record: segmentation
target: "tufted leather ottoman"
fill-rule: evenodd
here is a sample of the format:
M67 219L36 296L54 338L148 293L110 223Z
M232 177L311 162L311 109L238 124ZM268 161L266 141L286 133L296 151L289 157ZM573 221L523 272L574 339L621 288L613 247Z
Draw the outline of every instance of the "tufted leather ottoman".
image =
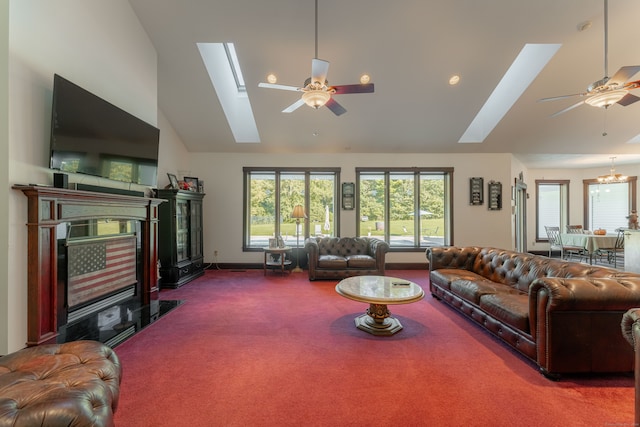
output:
M26 427L39 426L114 426L113 416L118 403L121 374L121 367L118 357L110 347L95 341L77 341L61 344L48 344L24 349L7 355L0 358L0 426Z

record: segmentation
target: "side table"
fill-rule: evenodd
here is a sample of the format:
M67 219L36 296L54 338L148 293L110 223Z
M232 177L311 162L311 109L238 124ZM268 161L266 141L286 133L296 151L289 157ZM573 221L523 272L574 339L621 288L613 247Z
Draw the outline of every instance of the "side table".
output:
M279 268L282 273L286 271L291 272L286 268L291 265L291 252L292 248L286 246L281 248L264 248L264 264L263 262L264 275L266 275L268 268Z

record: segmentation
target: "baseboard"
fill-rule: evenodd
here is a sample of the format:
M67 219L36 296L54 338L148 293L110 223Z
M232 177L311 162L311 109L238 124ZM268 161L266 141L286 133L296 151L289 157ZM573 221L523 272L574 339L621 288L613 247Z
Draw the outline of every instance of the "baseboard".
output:
M205 262L208 270L222 269L225 270L239 270L263 269L263 263L221 263ZM385 264L385 270L420 270L429 271L429 265L427 261L426 263L389 263ZM306 266L301 265L302 268L306 270Z

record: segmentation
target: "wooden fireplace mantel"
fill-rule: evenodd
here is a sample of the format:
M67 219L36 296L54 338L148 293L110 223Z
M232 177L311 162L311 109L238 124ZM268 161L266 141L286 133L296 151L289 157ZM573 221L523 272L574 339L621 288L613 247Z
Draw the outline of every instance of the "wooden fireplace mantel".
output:
M40 186L24 186L16 185L11 188L24 192L28 199L28 216L27 220L28 234L28 346L32 346L55 341L58 331L57 312L59 304L57 267L57 240L63 236L57 236L59 223L75 221L106 218L140 220L142 230L142 252L143 262L141 303L147 304L154 299L158 299L158 207L164 200L160 199L65 189Z

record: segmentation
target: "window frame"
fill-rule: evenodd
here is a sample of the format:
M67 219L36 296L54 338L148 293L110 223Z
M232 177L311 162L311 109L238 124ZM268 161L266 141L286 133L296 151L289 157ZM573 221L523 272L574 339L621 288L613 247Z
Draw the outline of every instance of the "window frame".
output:
M250 197L250 178L252 173L274 173L275 181L275 204L274 208L275 222L275 234L280 236L281 213L281 206L280 202L281 198L279 189L282 175L290 175L295 174L304 175L304 206L305 212L309 217L310 195L310 179L313 174L329 174L333 175L334 179L333 202L334 224L335 235L340 235L340 218L339 193L341 168L329 167L243 167L243 237L242 248L243 252L262 252L264 247L268 247L268 243L263 246L252 246L250 240L251 240L250 229L251 220ZM310 232L309 219L308 217L301 220L302 230L300 237L301 242L308 238Z
M361 203L360 199L361 185L361 175L377 173L384 176L385 195L384 208L385 213L384 223L389 225L390 208L391 204L390 189L391 174L413 174L414 190L413 194L414 212L418 212L420 208L420 200L415 196L420 194L419 189L421 174L443 174L445 186L444 203L444 245L454 245L454 229L453 225L454 211L454 167L358 167L355 169L356 175L356 235L362 235L361 228ZM389 245L391 252L421 252L433 245L422 245L420 239L414 238L414 246L393 246L390 237L389 227L385 227L384 233L385 233L384 239ZM414 228L414 236L419 237Z
M561 189L561 198L565 200L560 200L560 223L559 225L562 232L569 223L570 213L570 180L548 180L544 179L542 180L535 180L536 194L536 224L535 228L536 234L536 242L548 242L548 236L538 234L540 230L540 185L548 185L557 184Z
M590 224L591 219L589 214L590 208L590 198L589 187L593 184L599 184L598 179L583 179L583 224ZM629 176L626 181L628 184L628 197L629 205L631 210L637 210L637 176ZM605 186L610 184L599 183L600 185Z

